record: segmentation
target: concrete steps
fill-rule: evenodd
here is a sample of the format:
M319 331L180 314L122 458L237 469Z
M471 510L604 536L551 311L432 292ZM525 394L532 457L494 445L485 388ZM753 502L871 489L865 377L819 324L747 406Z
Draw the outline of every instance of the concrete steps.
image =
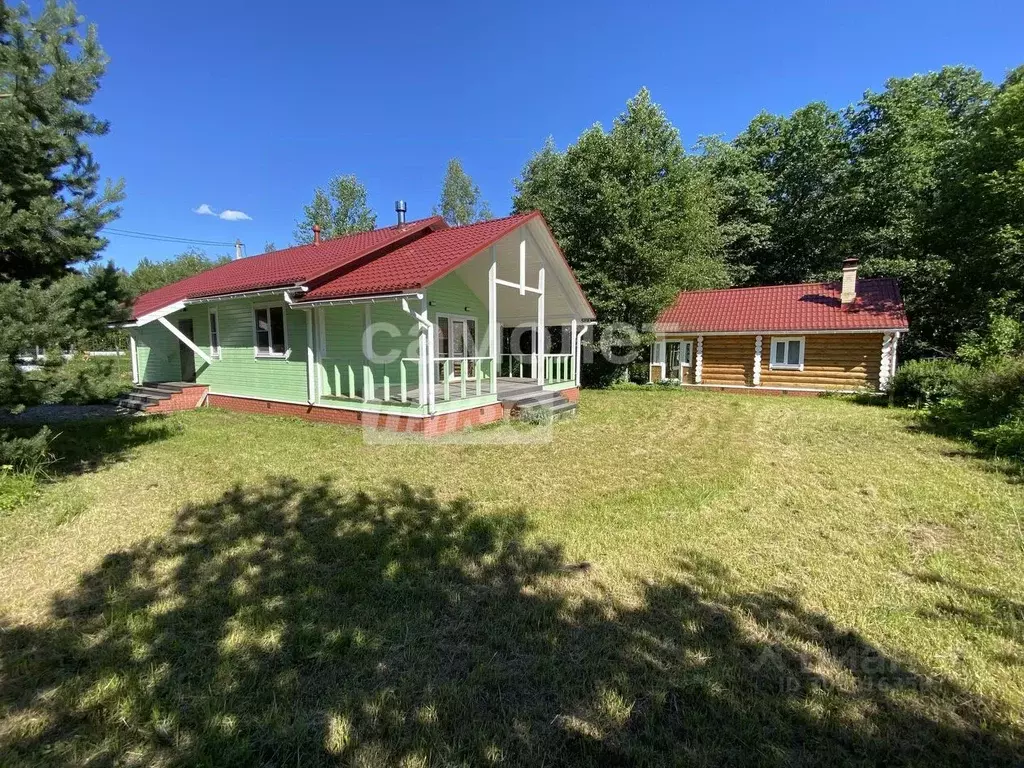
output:
M546 391L540 386L521 389L514 393L501 398L502 406L511 417L526 421L543 421L556 419L574 415L577 409L576 403L569 401L559 392Z
M184 386L172 383L158 383L154 384L146 384L137 386L124 395L114 400L114 404L126 409L136 411L145 411L170 398L174 395L183 391Z

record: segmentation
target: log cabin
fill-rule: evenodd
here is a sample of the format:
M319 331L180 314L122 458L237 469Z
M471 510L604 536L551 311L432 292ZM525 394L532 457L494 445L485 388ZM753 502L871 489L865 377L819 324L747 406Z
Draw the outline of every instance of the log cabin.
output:
M887 278L857 279L858 259L843 261L841 281L713 290L683 291L659 316L655 325L656 340L651 351L650 382L677 382L680 386L782 393L803 393L884 391L896 368L898 340L909 328L897 281Z

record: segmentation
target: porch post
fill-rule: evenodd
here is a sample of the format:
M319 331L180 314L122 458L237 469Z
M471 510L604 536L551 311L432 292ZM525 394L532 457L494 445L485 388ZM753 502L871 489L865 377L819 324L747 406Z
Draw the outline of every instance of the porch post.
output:
M375 395L374 391L368 391L371 387L375 389L369 364L372 356L372 340L369 336L369 330L372 323L371 316L371 305L367 302L364 306L364 324L363 331L362 348L364 360L362 367L362 376L363 386L362 401L365 403L373 399Z
M139 374L136 339L133 333L129 331L128 335L129 343L129 350L131 362L132 376L132 383L137 385L141 383L139 376Z
M435 338L434 327L429 318L429 304L425 292L422 301L422 313L426 323L425 365L423 366L426 386L428 413L435 413L436 395L434 370L435 350Z
M488 337L489 353L491 357L490 386L490 393L494 395L497 391L497 372L499 361L499 354L500 350L496 303L497 287L496 282L497 276L496 247L492 245L490 249L491 255L491 262L488 274L488 301L489 305L488 324Z
M543 386L545 382L545 356L547 345L547 338L545 326L545 269L541 266L538 277L538 286L539 290L538 303L537 343L536 347L537 363L535 372L538 384Z
M571 355L572 373L574 380L578 378L578 346L576 338L577 330L577 320L573 318L570 325L570 337L572 346Z
M315 310L311 309L305 312L306 326L306 346L307 390L307 397L309 405L314 405L317 401L316 368L317 364L316 359L314 341L314 320Z
M315 329L317 336L317 386L318 400L322 395L327 383L327 379L328 375L324 361L327 356L325 312L323 307L317 307L314 311L316 315L316 320Z

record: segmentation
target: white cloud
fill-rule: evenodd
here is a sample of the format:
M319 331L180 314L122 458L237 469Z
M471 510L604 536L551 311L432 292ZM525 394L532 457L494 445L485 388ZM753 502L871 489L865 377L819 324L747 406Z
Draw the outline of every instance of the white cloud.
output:
M203 203L193 210L194 214L215 216L226 221L236 221L251 220L251 217L244 212L230 209L226 209L218 213L208 203Z
M251 217L243 212L229 209L223 211L219 214L219 218L223 220L230 221L251 220Z

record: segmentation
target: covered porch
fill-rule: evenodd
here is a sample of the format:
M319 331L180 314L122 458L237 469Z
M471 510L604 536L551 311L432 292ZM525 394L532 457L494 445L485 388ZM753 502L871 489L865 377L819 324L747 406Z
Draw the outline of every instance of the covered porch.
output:
M292 308L306 313L310 320L310 403L327 406L430 414L498 402L527 390L559 391L579 386L581 340L588 326L589 306L543 223L539 233L528 223L478 252L456 268L415 292L294 304Z

